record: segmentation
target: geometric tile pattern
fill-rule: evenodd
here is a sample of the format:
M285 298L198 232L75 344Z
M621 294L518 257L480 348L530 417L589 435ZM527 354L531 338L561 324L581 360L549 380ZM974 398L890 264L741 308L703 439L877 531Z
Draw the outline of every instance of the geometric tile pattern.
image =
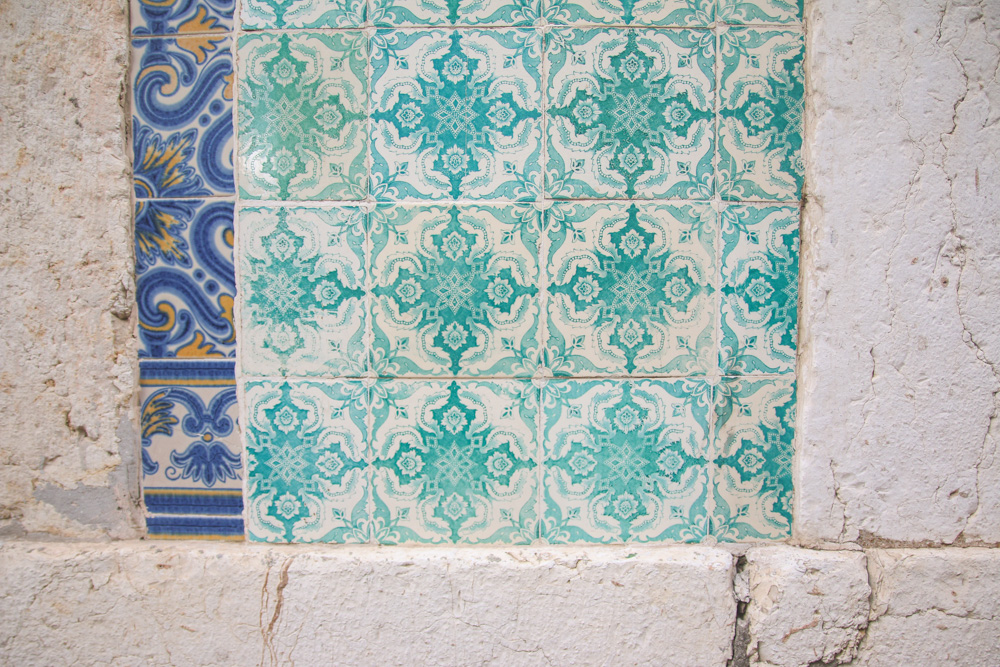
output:
M481 544L686 542L782 539L792 531L798 276L798 201L802 193L802 2L763 0L241 0L237 74L226 0L163 4L134 0L134 123L139 314L144 372L169 364L230 364L240 331L237 378L244 452L224 482L244 484L247 537L270 542ZM154 433L145 485L150 532L186 536L236 531L236 505L204 500L220 484L222 449L211 450L190 401L171 398L182 426ZM203 387L189 389L206 407L224 402ZM182 492L161 479L168 471L189 486ZM198 522L207 516L231 522L209 529ZM226 438L218 417L210 442Z

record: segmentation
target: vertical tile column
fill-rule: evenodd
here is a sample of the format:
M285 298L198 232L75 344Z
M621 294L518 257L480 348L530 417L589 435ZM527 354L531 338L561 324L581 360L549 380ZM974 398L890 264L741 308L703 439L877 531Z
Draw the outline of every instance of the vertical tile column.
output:
M135 259L139 328L142 485L150 537L243 539L241 458L234 368L235 324L233 125L234 73L232 56L234 0L173 1L132 0L131 128L135 200Z

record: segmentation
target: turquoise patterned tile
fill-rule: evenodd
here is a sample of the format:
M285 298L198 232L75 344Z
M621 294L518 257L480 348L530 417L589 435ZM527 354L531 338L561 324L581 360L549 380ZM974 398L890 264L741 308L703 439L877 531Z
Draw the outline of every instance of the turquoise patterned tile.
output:
M366 0L242 0L240 19L244 30L288 28L340 28L363 27L366 20Z
M526 544L536 536L537 452L536 424L537 391L530 382L506 381L389 381L378 381L373 400L373 538L381 544L416 543L493 543Z
M721 218L722 232L721 336L720 365L724 375L794 372L796 356L799 240L798 231L799 211L798 207L761 207L732 205L723 210Z
M603 204L561 203L547 211L548 262L546 363L556 376L638 374L700 375L713 368L716 276L715 246L716 214L710 204Z
M372 50L372 193L380 201L472 199L535 200L540 189L540 145L541 107L539 38L533 30L400 31L380 30L374 36Z
M185 537L195 533L204 538L227 539L242 538L242 490L243 468L237 423L238 411L233 360L143 360L140 364L140 427L142 451L142 477L143 497L149 513L148 530L152 537Z
M458 25L471 26L491 25L498 26L532 26L540 15L542 0L372 0L372 18L374 25L381 27Z
M342 31L334 33L245 34L239 40L240 72L240 104L238 118L240 137L240 195L249 199L297 200L359 200L364 198L367 186L365 117L367 102L367 40L361 31Z
M550 543L690 542L699 540L705 535L711 458L709 444L712 385L702 379L670 380L550 381L542 390L544 413L543 439L545 475L543 489L545 507L541 535Z
M719 185L723 199L757 201L761 200L796 201L800 198L803 175L802 152L802 124L804 107L803 38L801 32L734 28L723 32L720 39L721 65L719 136Z
M233 64L230 38L223 33L166 39L145 39L132 41L133 101L132 133L134 190L137 198L175 198L233 194Z
M367 388L359 381L308 381L290 380L285 382L251 381L243 385L243 400L248 421L246 428L246 452L248 473L246 518L249 538L254 541L281 542L365 542L368 537L367 406Z
M716 18L718 22L734 25L742 25L776 23L784 24L801 22L803 14L803 0L717 0Z
M714 0L624 0L543 0L545 18L552 24L587 24L668 26L707 27L714 22Z
M132 31L133 36L189 35L196 33L227 32L232 29L235 0L130 0Z
M795 386L794 377L761 379L745 378L727 379L718 386L716 403L715 490L715 509L712 520L712 532L717 539L727 541L786 538L790 536L793 510L793 481L792 476L795 417Z
M674 30L555 29L545 38L548 69L546 194L559 199L573 198L704 199L712 195L714 147L714 81L715 37L710 31Z
M241 370L245 375L360 376L366 369L365 327L366 315L365 212L359 207L297 207L245 207L240 210L240 270L243 295L241 310Z
M373 368L381 377L452 375L531 377L538 363L539 286L538 247L541 216L532 206L380 206L372 217L372 288Z
M139 356L146 358L189 358L230 357L235 355L235 331L233 313L235 293L235 273L233 263L233 202L226 200L178 200L137 200L135 207L135 255L136 299L138 312Z

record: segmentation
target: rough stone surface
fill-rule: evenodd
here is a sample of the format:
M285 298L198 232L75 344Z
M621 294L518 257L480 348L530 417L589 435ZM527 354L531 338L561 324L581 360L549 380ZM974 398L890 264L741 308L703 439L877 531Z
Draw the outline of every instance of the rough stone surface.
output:
M710 548L539 550L316 548L309 549L166 543L69 544L10 543L0 548L0 662L7 664L286 664L479 665L604 664L725 665L730 654L736 608L732 592L733 557L725 551Z
M12 0L0 4L0 133L0 327L0 537L39 533L74 538L126 537L136 534L137 442L129 410L135 389L135 350L130 312L132 301L130 207L122 100L127 62L127 16L122 2L97 0L52 3Z
M749 633L748 656L751 664L804 667L817 662L828 664L845 664L852 660L868 621L870 592L865 554L859 551L815 551L785 547L750 548L746 555L747 564L742 574L747 579Z
M935 665L996 665L1000 656L1000 556L996 549L902 549L898 550L873 550L868 553L868 565L873 588L872 619L854 664L864 666L894 666L908 664Z
M807 3L807 202L803 224L799 452L797 539L807 545L829 542L858 542L870 546L1000 542L1000 461L996 455L997 363L1000 353L1000 241L996 213L1000 208L1000 79L1000 2L966 0L817 0Z

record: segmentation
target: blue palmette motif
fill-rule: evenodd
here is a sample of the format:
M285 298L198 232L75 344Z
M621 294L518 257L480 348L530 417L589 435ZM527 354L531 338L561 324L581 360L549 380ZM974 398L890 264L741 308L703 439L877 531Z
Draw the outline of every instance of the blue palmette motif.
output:
M233 322L233 307L235 291L235 274L233 262L233 203L226 201L179 200L175 201L139 201L136 210L136 249L137 303L139 314L140 357L164 358L175 357L222 357L235 355L235 330Z
M222 31L229 31L232 27L235 0L138 0L138 16L133 15L133 35L160 35Z
M189 388L169 387L155 392L144 400L141 415L142 464L144 476L159 472L160 464L148 453L154 436L174 437L174 428L179 424L185 436L199 439L190 443L184 452L172 451L170 455L170 466L164 471L169 480L185 480L211 487L228 479L239 479L242 465L239 455L232 452L219 439L232 434L234 422L226 413L236 401L236 388L227 388L215 394L206 406L201 397ZM176 414L179 406L188 413L180 420Z
M233 126L232 116L233 70L229 38L224 35L203 35L173 39L136 40L132 45L139 60L133 90L134 184L137 198L183 197L234 193L232 154Z

